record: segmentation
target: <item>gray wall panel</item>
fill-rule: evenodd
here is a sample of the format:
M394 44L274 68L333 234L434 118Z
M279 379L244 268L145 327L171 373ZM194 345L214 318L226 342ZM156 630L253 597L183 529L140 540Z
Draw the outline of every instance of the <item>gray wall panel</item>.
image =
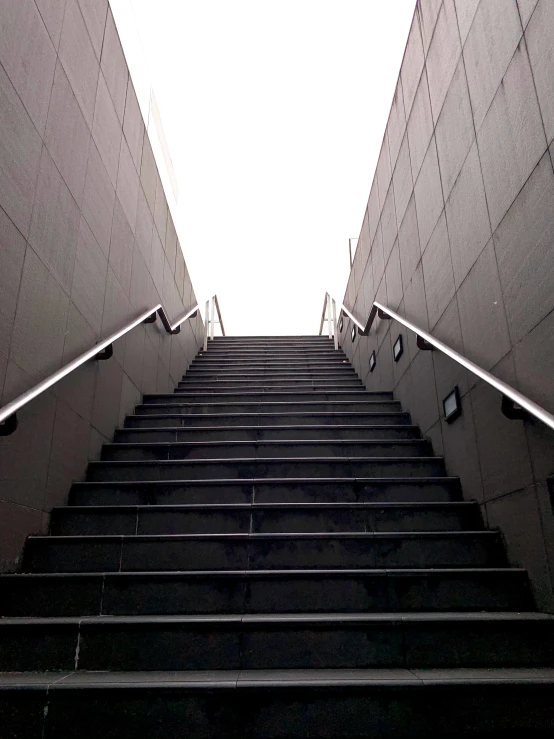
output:
M173 320L189 310L195 298L115 26L107 0L20 0L3 4L0 43L0 400L2 406L148 308L161 301ZM86 364L18 413L20 426L12 436L0 438L0 572L17 569L26 536L47 530L50 508L65 503L72 482L83 478L88 459L98 459L101 448L145 392L172 391L203 341L203 323L197 316L175 336L166 335L159 323L141 326L115 344L112 360Z
M362 262L357 252L344 300L348 307L363 305L358 296L363 291L364 322L373 300L382 301L460 352L553 412L554 342L554 304L552 300L554 179L552 140L554 136L553 91L554 69L554 3L548 0L418 0L383 145L362 228L371 236ZM554 517L545 479L554 473L554 434L537 422L508 421L500 412L500 395L440 353L418 350L414 337L393 322L377 320L369 336L350 339L350 321L345 321L341 343L349 357L355 357L368 390L392 390L432 442L437 454L444 453L448 471L461 477L466 498L480 501L485 520L503 531L511 562L529 569L539 607L554 611ZM442 419L442 400L457 384L462 398L463 415L450 425ZM386 145L393 163L394 214L387 194ZM402 332L406 351L399 363L393 364L391 346ZM372 374L365 362L375 348L378 363ZM399 241L390 244L396 215ZM403 121L407 121L407 137L403 140ZM405 175L408 160L412 176Z

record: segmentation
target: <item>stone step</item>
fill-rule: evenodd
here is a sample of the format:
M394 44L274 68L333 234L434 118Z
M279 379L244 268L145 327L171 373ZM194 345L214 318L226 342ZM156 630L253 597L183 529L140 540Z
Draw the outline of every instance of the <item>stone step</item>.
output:
M339 358L323 359L303 359L298 357L284 361L274 356L269 356L265 359L196 359L191 362L181 380L209 378L253 380L257 378L263 381L267 379L286 379L291 381L295 378L309 380L324 381L332 377L345 380L360 379L354 369L348 361Z
M95 615L210 614L214 615L243 613L278 614L287 613L372 612L515 611L525 612L534 609L526 570L514 568L435 568L429 569L409 569L367 570L361 569L258 571L121 572L0 575L0 616L5 617L58 617Z
M335 350L333 346L288 346L272 347L268 346L244 347L228 347L209 345L207 352L199 352L197 357L201 359L211 358L244 357L259 357L264 358L268 356L274 356L285 359L297 357L301 358L338 357L342 359L347 359L346 355L342 349Z
M492 531L436 532L269 534L130 535L78 536L73 537L39 536L28 537L24 551L23 568L25 572L93 572L263 569L402 568L498 567L506 563L499 533Z
M347 366L351 371L353 368L346 358L335 354L324 357L302 357L295 353L290 356L285 357L272 353L265 357L245 357L223 358L205 355L201 357L193 359L189 368L211 370L232 370L236 371L240 368L253 370L260 368L264 370L276 371L285 370L289 372L295 372L300 369L313 371L329 369L335 370Z
M102 446L101 459L106 461L165 460L200 460L259 459L278 458L282 459L328 457L346 458L371 457L432 457L432 446L429 441L420 439L378 440L338 440L262 441L205 441L183 442L128 442L107 443Z
M302 369L296 371L278 370L258 370L242 372L238 370L219 368L207 369L195 368L191 365L181 381L210 381L217 382L227 380L248 382L253 381L290 381L294 382L295 378L306 381L321 381L330 382L342 380L346 381L351 380L361 381L352 367L341 363L337 368L320 370Z
M265 372L281 372L285 371L289 374L303 374L309 372L313 373L319 371L330 370L341 373L344 368L348 368L351 373L356 371L345 356L331 352L325 353L319 352L305 353L294 351L286 355L277 351L270 351L263 353L245 353L241 354L234 352L223 354L204 355L193 359L187 369L186 374L191 370L209 372L228 371L236 371L240 366L255 372L259 367Z
M248 402L252 403L279 402L329 402L382 401L394 402L391 393L370 393L363 388L345 389L331 389L317 390L313 388L279 391L271 389L256 391L217 390L211 391L192 391L176 390L172 393L147 394L143 396L142 404L170 402L215 403L241 403Z
M144 534L233 533L280 533L341 532L458 531L483 529L479 507L476 502L424 503L350 503L267 504L203 504L116 506L69 506L57 507L52 510L50 532L56 536L64 536L120 534L125 535Z
M361 425L339 426L324 425L318 426L309 425L287 426L242 426L228 427L216 425L192 428L169 427L150 427L117 429L114 438L115 443L172 442L213 441L247 441L251 442L270 441L349 440L375 440L420 439L421 435L418 427L406 425L362 426Z
M189 413L185 415L180 413L149 413L145 415L134 415L125 417L125 429L156 426L196 428L200 426L217 425L223 429L238 426L255 426L268 427L273 426L324 425L328 426L377 425L411 425L410 415L404 412L358 413L323 412L315 413L290 412L282 414L278 413L245 413Z
M535 613L421 613L344 613L302 614L191 616L111 616L0 620L0 672L51 671L138 671L325 669L402 668L550 667L554 662L554 615Z
M291 360L284 362L278 359L254 360L208 360L194 359L191 363L183 377L204 375L209 376L234 375L241 374L245 376L259 375L276 377L295 375L318 377L324 377L328 375L342 375L350 377L357 376L353 367L345 360L338 359L328 360Z
M10 726L12 736L36 739L59 737L86 739L144 737L171 739L183 739L183 726L191 739L214 737L229 739L276 739L280 737L328 737L332 739L409 739L516 736L549 737L554 721L553 687L554 671L548 668L507 668L471 670L450 668L409 670L398 668L357 670L254 670L163 672L38 673L33 676L5 676L0 684L0 721Z
M263 363L258 361L240 362L231 360L223 361L207 361L198 364L194 359L186 373L193 372L197 375L201 374L208 375L235 374L239 373L244 375L253 374L277 377L286 374L295 374L310 375L314 377L324 377L326 373L331 374L341 373L347 366L343 361L310 362L302 361L284 363L278 360L267 360ZM348 365L348 371L344 373L352 376L352 367Z
M266 458L230 459L134 461L102 461L89 463L86 480L92 481L210 480L268 478L303 478L364 477L429 477L445 475L444 460L440 457L361 457L351 458L329 457L313 457L309 458Z
M164 413L201 414L213 414L252 413L250 414L273 413L289 414L294 413L340 413L363 412L382 413L401 412L401 407L398 401L377 400L307 401L271 401L262 399L258 402L217 402L214 397L210 402L198 403L187 401L173 394L168 396L164 402L155 402L151 401L137 405L135 411L139 415Z
M332 339L322 338L319 340L299 340L263 341L262 340L254 341L227 340L223 337L219 337L222 341L212 340L208 340L208 348L205 353L202 347L198 352L199 355L209 354L219 351L250 351L271 349L276 351L299 350L308 350L315 349L323 351L344 351L340 348L336 350Z
M273 344L288 343L297 344L297 343L328 344L334 346L334 341L326 335L295 335L291 336L273 336L269 337L265 336L217 336L212 340L209 341L210 346L223 345L248 344Z
M277 352L282 351L293 351L314 350L344 353L340 346L336 351L333 340L325 339L318 341L297 341L293 340L285 341L214 341L208 341L208 348L205 353L203 348L199 350L198 355L204 355L224 351L264 351L269 349Z
M74 505L127 505L268 503L272 504L297 503L337 503L360 502L383 503L411 503L430 502L441 503L461 500L459 478L449 477L423 478L412 477L408 478L380 478L366 479L360 478L340 479L275 479L180 481L139 482L135 481L91 482L74 483L70 493L70 503Z
M232 394L273 392L278 393L295 391L323 393L341 391L354 391L367 392L358 377L345 379L339 377L331 379L324 378L318 379L290 379L284 380L280 379L236 380L201 380L190 378L180 381L176 392L195 393L219 393L223 392Z

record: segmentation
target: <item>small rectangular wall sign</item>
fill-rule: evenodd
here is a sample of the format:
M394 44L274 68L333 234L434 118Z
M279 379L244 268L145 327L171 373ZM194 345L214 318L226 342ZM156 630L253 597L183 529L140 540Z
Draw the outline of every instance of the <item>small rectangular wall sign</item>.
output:
M456 386L443 400L444 420L448 423L452 422L461 415L461 401L458 386Z
M394 361L397 363L403 354L403 338L401 333L399 335L393 346L393 353Z

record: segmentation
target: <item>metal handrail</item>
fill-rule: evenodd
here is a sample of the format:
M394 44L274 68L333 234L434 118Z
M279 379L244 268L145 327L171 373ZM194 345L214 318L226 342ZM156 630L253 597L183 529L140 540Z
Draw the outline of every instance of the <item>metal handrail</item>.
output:
M502 411L508 418L522 420L530 415L554 430L554 416L543 408L524 395L445 344L414 324L379 302L375 301L373 304L365 326L353 316L344 305L340 304L339 315L343 312L354 322L360 335L368 335L376 316L382 319L392 319L398 322L416 334L419 348L425 350L432 350L437 349L500 392L502 396Z
M217 295L214 295L206 301L205 308L205 329L203 351L207 351L208 339L212 340L214 339L215 317L215 310L217 313L223 337L226 335L222 319Z
M338 350L338 339L337 324L336 305L336 301L332 298L328 292L326 291L320 325L319 334L321 335L324 323L326 320L328 323L328 334L329 338L334 338L335 350ZM327 318L325 318L326 308L327 310Z
M22 407L60 381L80 366L91 359L104 360L109 359L113 354L113 343L137 326L142 323L153 323L159 317L167 333L175 335L179 333L181 325L187 320L196 316L198 309L198 304L171 325L163 305L159 304L140 315L124 327L88 350L72 361L0 409L0 436L6 436L12 434L17 428L17 413Z

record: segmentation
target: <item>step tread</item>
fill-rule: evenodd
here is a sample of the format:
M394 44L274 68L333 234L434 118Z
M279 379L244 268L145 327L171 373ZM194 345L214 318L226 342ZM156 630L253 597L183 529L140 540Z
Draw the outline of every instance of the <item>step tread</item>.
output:
M220 380L221 384L217 387L207 386L202 386L197 383L176 387L172 396L182 397L180 396L190 397L201 396L218 397L222 395L229 396L260 396L264 397L268 395L283 396L281 395L294 396L304 395L309 396L323 394L327 396L341 394L361 394L372 396L361 383L344 383L337 381L331 385L315 382L308 384L297 381L291 381L289 385L256 384L248 383L238 387L228 381ZM391 397L382 396L383 399L392 400ZM151 395L159 395L159 393L152 393Z
M209 485L245 485L257 484L261 485L328 484L358 484L385 485L403 483L401 484L415 485L423 483L434 484L460 483L457 476L440 476L387 477L371 478L366 477L326 478L322 477L314 478L310 477L306 478L222 478L191 480L157 480L147 481L143 480L129 481L118 480L114 481L82 481L73 483L73 487L116 486L156 486ZM110 462L94 462L90 464L110 464ZM181 464L181 462L171 462ZM431 459L439 459L435 457Z
M326 388L315 388L311 387L300 390L281 390L263 389L260 391L237 391L233 388L228 388L229 392L225 392L223 388L212 392L206 392L206 390L193 391L189 392L177 388L173 393L167 393L145 394L143 398L158 398L189 397L193 398L199 395L206 394L217 398L222 397L230 397L241 396L248 397L255 396L272 395L279 396L283 395L290 396L297 396L310 395L318 393L337 396L363 395L364 396L375 397L380 394L369 392L362 387L350 390L338 389L336 387ZM387 395L384 400L393 400L392 397Z
M289 510L293 511L302 510L358 510L405 509L409 510L430 509L434 510L441 509L478 509L478 501L446 501L444 502L387 502L383 503L373 502L318 503L228 503L160 504L96 505L74 505L56 506L52 508L52 513L65 511L72 512L88 512L92 513L103 511L116 513L124 511L150 510L163 511L209 511L260 510Z
M438 456L392 457L365 456L355 457L343 456L345 457L321 457L297 457L293 458L267 457L218 458L174 460L97 460L89 463L89 465L139 465L148 464L163 465L224 464L244 462L248 463L255 462L287 463L310 462L334 463L353 462L392 462L390 463L432 461L439 462L443 461L443 457ZM241 442L228 442L232 443L243 443ZM172 445L164 442L163 444ZM245 442L252 444L253 442Z
M387 417L396 417L400 416L407 417L408 413L404 411L362 412L356 412L342 411L338 414L331 412L317 412L317 411L306 413L292 411L291 413L243 413L197 414L188 414L186 415L174 413L144 414L136 413L131 416L135 419L170 418L188 419L192 418L215 419L234 418L238 417L249 418L264 418L279 417L285 415L293 415L299 417L330 417L338 415L353 418L372 416ZM158 404L150 404L149 407L157 407ZM167 403L161 407L167 407Z
M362 540L367 539L431 538L435 537L454 538L468 538L472 537L487 538L499 538L499 532L488 530L468 530L460 531L453 531L363 532L318 532L296 533L239 533L151 534L107 534L81 535L31 535L27 541L56 543L78 541L82 542L131 540L136 541L160 541L164 540L175 541L180 540L184 541L199 540L235 541L252 540L258 541L265 540L279 540L350 539Z
M340 613L295 613L257 614L143 615L139 616L127 615L74 616L68 617L9 617L0 619L0 629L17 626L73 626L82 624L99 625L121 625L222 624L244 623L249 624L329 624L366 624L437 623L437 625L452 623L477 623L481 622L496 623L508 622L529 624L547 622L554 622L554 615L540 612L494 611L462 612L445 612Z
M0 574L0 581L44 579L69 578L89 579L118 578L162 578L166 579L183 578L200 578L204 579L221 578L257 578L261 577L282 578L330 577L334 578L369 577L438 577L468 575L488 575L492 576L505 575L526 575L527 569L507 566L505 567L416 568L410 569L404 568L358 569L342 568L328 569L280 569L264 570L260 569L242 570L208 570L116 571L37 573L8 573Z
M324 384L320 381L290 380L290 385L282 384L277 385L263 384L254 384L249 381L242 381L240 387L221 385L217 386L200 384L196 382L180 382L174 393L179 394L189 393L198 394L206 393L213 394L223 393L228 394L248 394L269 393L277 394L295 392L308 392L335 393L340 391L369 393L360 381L341 382L337 380L330 384ZM298 383L307 383L302 385Z
M285 440L220 440L198 441L122 442L107 442L103 444L103 448L148 448L153 447L157 448L170 447L196 447L201 448L213 446L249 446L253 445L260 446L299 446L316 445L320 446L333 445L343 446L350 445L387 445L414 446L430 443L424 439L329 439L325 440L317 439Z
M380 688L385 687L409 687L473 685L478 686L501 684L554 684L554 668L433 668L415 669L393 668L353 669L341 669L253 670L158 672L153 671L133 672L93 672L0 673L0 690L11 690L19 688L55 691L74 688L115 689L140 689L155 690L204 688L209 690L234 687L255 688L280 686L285 687L345 687L363 686Z
M410 424L382 424L370 425L366 424L362 425L349 424L317 425L287 425L265 426L254 426L250 425L226 427L224 426L199 426L189 429L183 427L167 426L169 427L158 426L133 428L123 427L117 427L116 433L136 432L140 433L155 432L170 432L191 430L197 433L205 431L209 432L222 431L254 431L258 432L269 431L285 431L300 430L304 431L317 430L358 430L362 431L375 430L419 430L418 426ZM142 418L149 419L160 416L145 415ZM287 443L300 443L294 440L291 440ZM133 416L133 418L140 418L139 416ZM286 442L289 440L282 440Z
M261 404L269 404L281 407L286 407L292 405L320 405L324 403L332 408L339 408L345 405L351 405L353 402L370 406L389 404L399 406L399 401L390 398L385 398L378 400L341 401L337 400L301 401L270 401L231 403L187 403L183 402L151 403L141 403L137 405L153 407L177 405L183 406L214 405L240 405L257 406ZM175 401L181 394L173 393L144 396L145 397L168 398L166 399ZM361 392L365 395L370 395L365 391L357 391L355 395ZM335 393L338 394L346 395L349 393ZM306 393L296 393L303 396ZM191 394L192 398L196 394ZM228 395L237 395L233 393ZM289 393L283 393L289 395Z

